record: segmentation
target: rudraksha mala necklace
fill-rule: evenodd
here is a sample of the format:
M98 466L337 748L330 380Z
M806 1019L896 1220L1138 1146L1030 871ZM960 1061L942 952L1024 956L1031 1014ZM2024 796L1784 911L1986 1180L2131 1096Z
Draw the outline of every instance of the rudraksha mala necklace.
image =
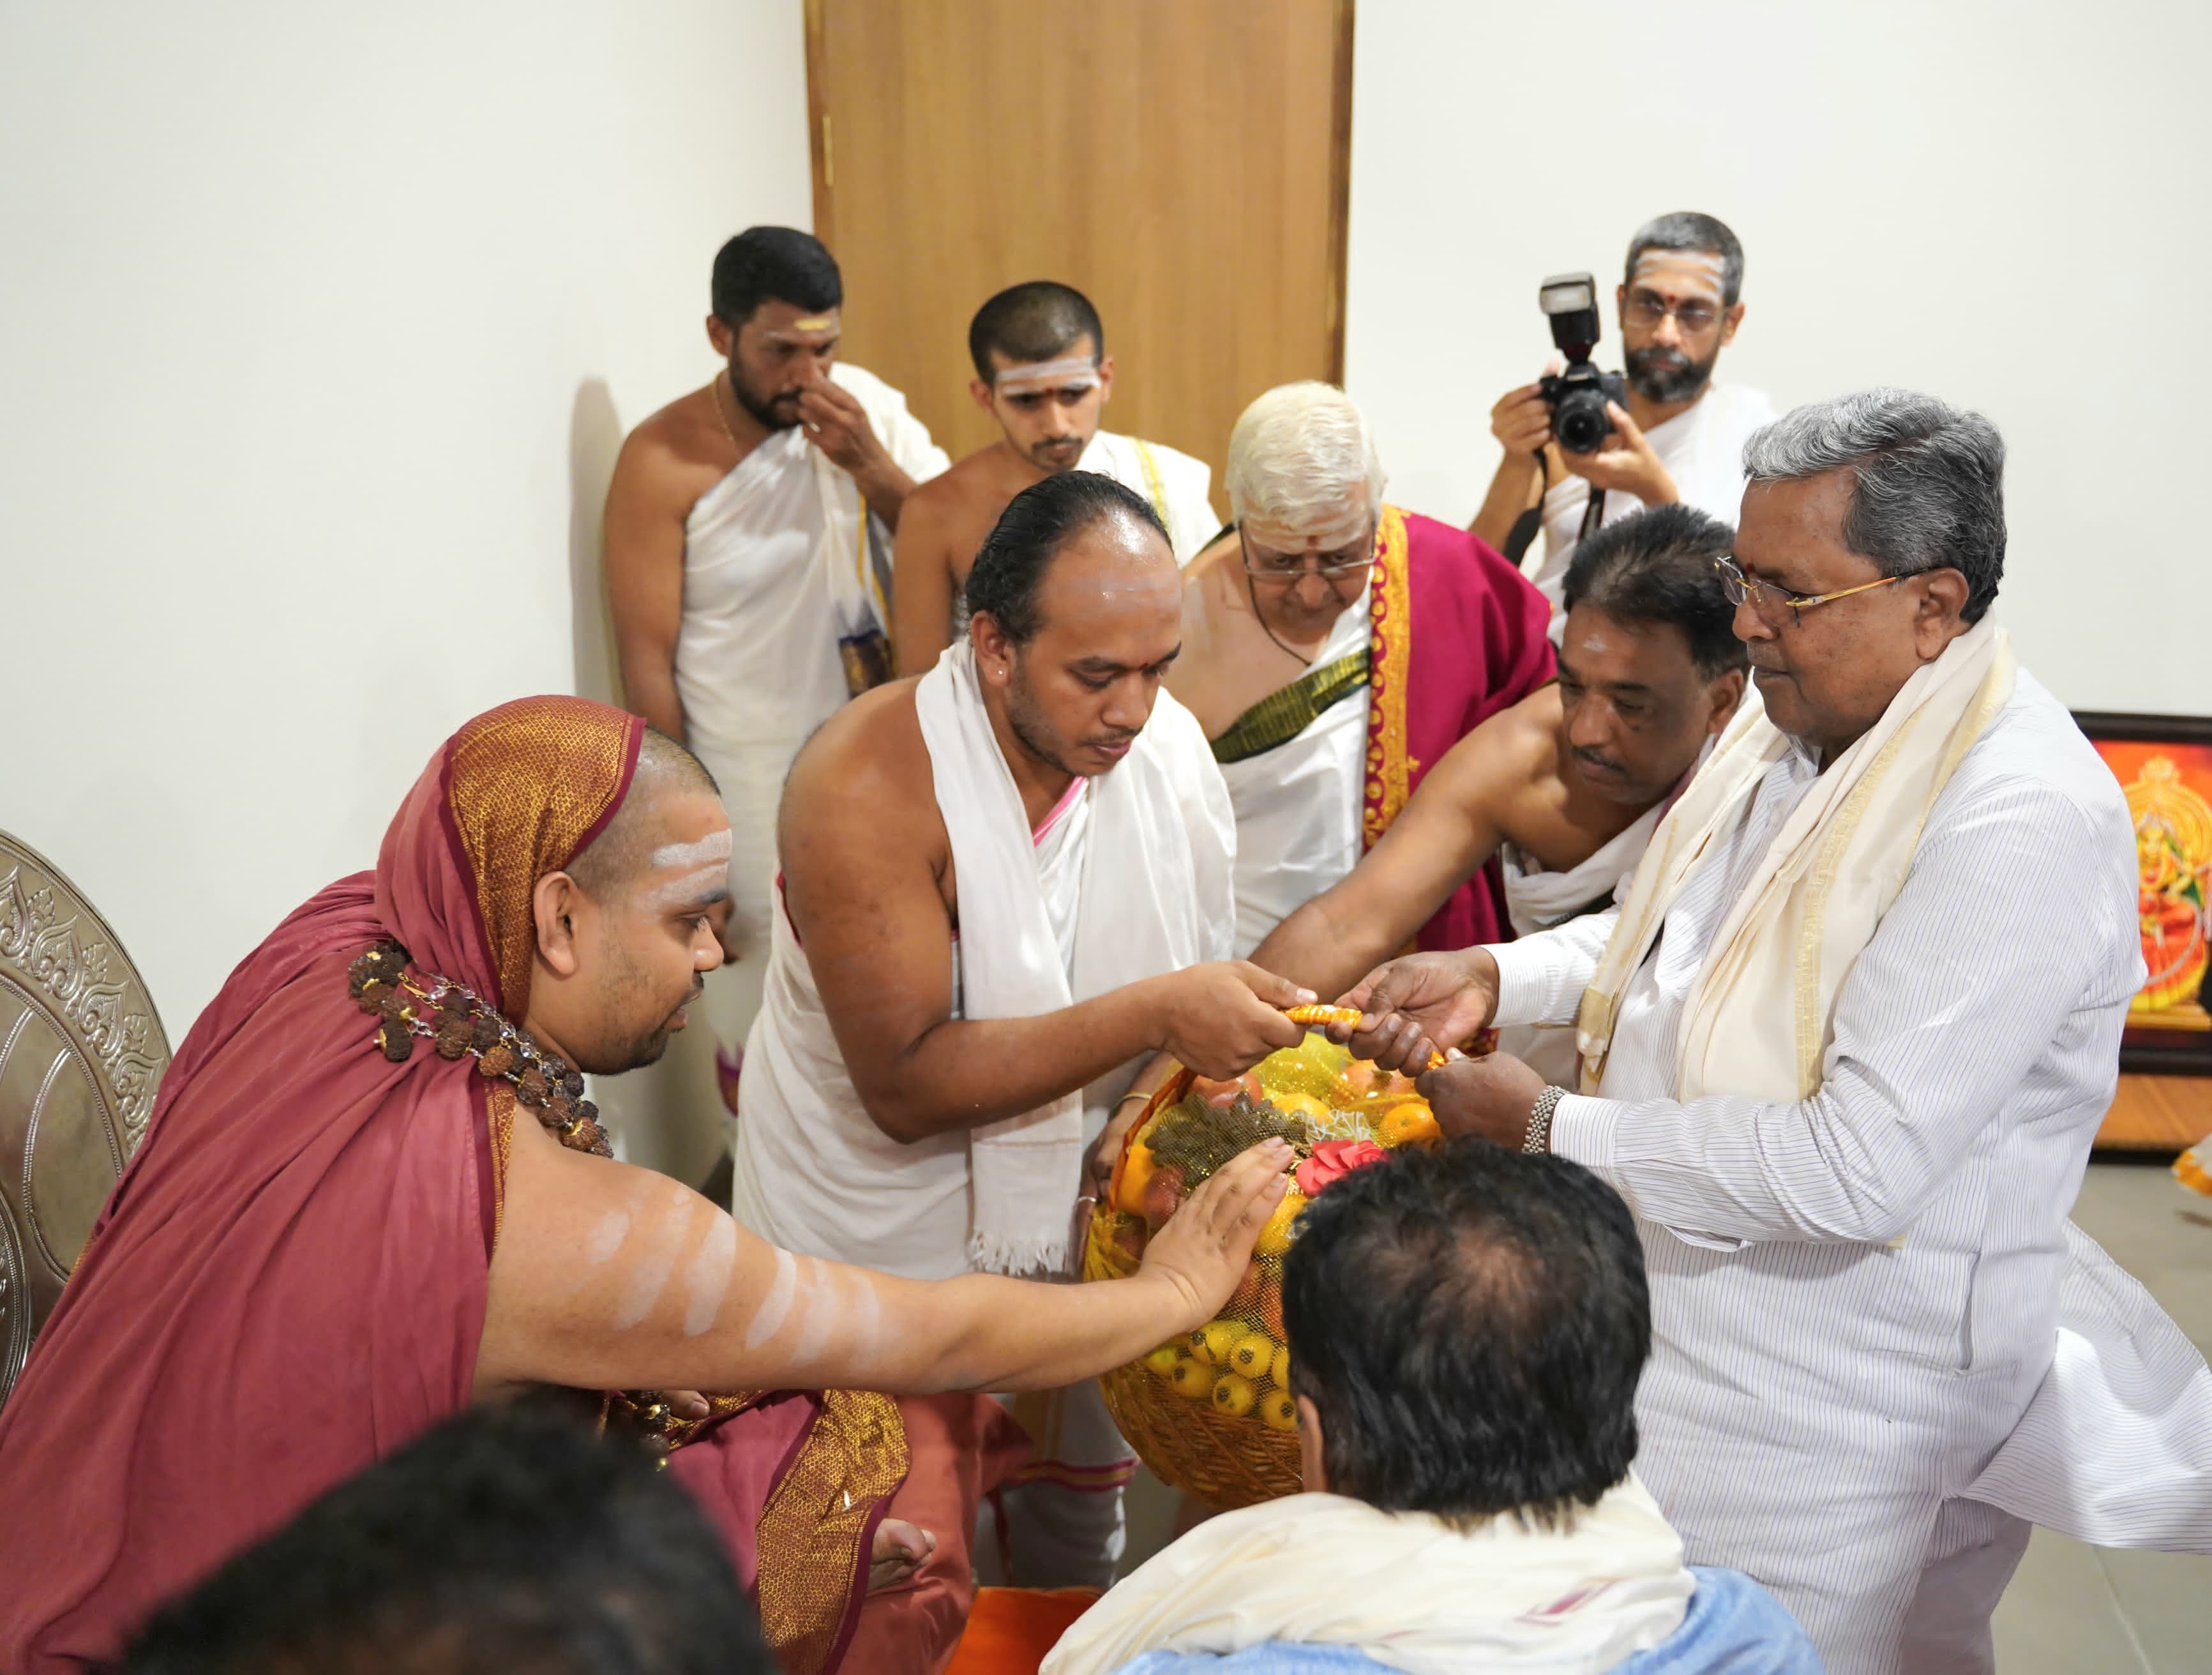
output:
M409 971L412 957L400 943L386 938L356 958L349 967L349 992L363 1011L380 1019L375 1039L386 1058L395 1064L408 1060L417 1036L428 1039L440 1058L451 1061L473 1055L479 1074L511 1083L516 1097L565 1147L611 1158L611 1148L593 1102L583 1097L584 1077L558 1058L542 1051L529 1035L464 986L442 977Z

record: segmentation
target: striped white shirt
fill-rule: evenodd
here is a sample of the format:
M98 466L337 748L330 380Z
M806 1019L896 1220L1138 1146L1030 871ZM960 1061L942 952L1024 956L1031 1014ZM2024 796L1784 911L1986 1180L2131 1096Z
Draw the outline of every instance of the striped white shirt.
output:
M1569 1095L1554 1114L1553 1147L1607 1179L1638 1213L1651 1284L1655 1350L1638 1396L1643 1475L1685 1536L1692 1562L1740 1566L1773 1587L1812 1632L1832 1672L1888 1669L1941 1503L1960 1494L2019 1419L2053 1359L2069 1212L2117 1074L2117 1048L2129 999L2141 983L2132 826L2119 787L2057 701L2023 671L2011 700L1968 753L1931 810L1903 889L1838 992L1821 1087L1798 1102L1717 1095L1682 1103L1673 1098L1678 1039L1689 990L1732 901L1758 880L1768 846L1818 773L1802 750L1771 766L1741 819L1677 895L1656 945L1625 992L1599 1096ZM1569 1023L1617 914L1607 913L1498 948L1500 1023Z

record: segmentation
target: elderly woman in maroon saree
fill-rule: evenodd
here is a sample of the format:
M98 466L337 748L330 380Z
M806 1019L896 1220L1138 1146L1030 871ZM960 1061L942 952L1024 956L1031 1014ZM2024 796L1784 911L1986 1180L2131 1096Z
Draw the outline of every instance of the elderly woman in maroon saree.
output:
M294 913L240 965L197 1023L168 1072L144 1143L118 1184L0 1421L0 1506L46 1536L12 1542L0 1598L0 1669L46 1672L107 1659L150 1608L350 1474L472 1401L518 1111L516 1090L482 1058L450 1061L423 1041L396 1063L349 990L349 968L374 944L396 938L419 970L465 986L508 1020L526 1016L535 946L532 886L580 853L621 807L639 762L641 723L580 699L542 698L511 704L469 723L437 753L387 831L376 870L333 883ZM908 1428L890 1397L836 1389L720 1397L669 1461L722 1532L786 1670L931 1668L948 1654L966 1611L965 1525L1004 1446L983 1398L939 1398L903 1404L938 1464L958 1453L964 1481L908 1469ZM1104 1366L1141 1351L1231 1284L1273 1193L1256 1186L1227 1209L1221 1249L1146 1291L1093 1302L1102 1287L1045 1288L977 1278L926 1288L842 1270L846 1293L878 1287L886 1308L927 1324L939 1298L966 1310L940 1338L971 1348L992 1318L1030 1311L1026 1336ZM863 1611L872 1533L902 1485L939 1544L921 1575ZM895 1390L965 1387L1006 1369L946 1355L941 1375L906 1356L884 1380ZM598 1134L573 1103L562 1105L571 1132ZM1041 1362L1038 1377L1062 1381L1066 1366Z

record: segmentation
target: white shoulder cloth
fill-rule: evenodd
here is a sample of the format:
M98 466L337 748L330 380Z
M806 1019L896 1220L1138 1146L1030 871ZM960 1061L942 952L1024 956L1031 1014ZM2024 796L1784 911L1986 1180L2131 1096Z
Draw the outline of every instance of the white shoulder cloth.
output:
M1911 676L1874 726L1838 756L1783 823L1751 884L1734 901L1683 1010L1674 1097L1686 1101L1711 1092L1796 1101L1819 1088L1837 993L1904 883L1927 815L1962 758L2011 696L2015 667L2005 632L1986 617ZM1672 901L1719 836L1740 819L1767 769L1790 749L1787 738L1765 716L1753 688L1696 778L1655 832L1624 901L1622 914L1585 992L1578 1021L1584 1093L1596 1092L1621 998L1656 938Z
M1107 1593L1068 1629L1041 1665L1041 1675L1103 1675L1155 1649L1224 1654L1273 1642L1349 1647L1409 1675L1466 1675L1475 1670L1533 1669L1552 1675L1594 1675L1667 1640L1682 1623L1694 1586L1678 1535L1632 1472L1560 1532L1527 1527L1506 1514L1462 1532L1429 1514L1388 1512L1332 1494L1305 1493L1217 1515L1182 1537Z
M1226 792L1197 720L1164 689L1127 756L1090 786L1092 807L1070 969L1064 968L1047 910L1024 806L983 704L969 641L952 645L916 688L915 705L955 864L963 1017L976 1019L1040 1016L1152 975L1228 956L1233 935L1234 822ZM970 1132L973 1218L969 1257L976 1268L1014 1275L1058 1271L1066 1262L1084 1139L1084 1095L1079 1089L1029 1113Z

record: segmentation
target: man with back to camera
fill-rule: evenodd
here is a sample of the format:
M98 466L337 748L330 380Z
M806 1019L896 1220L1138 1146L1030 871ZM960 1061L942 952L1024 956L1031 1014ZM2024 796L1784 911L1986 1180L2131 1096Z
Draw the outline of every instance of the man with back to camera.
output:
M1603 494L1607 520L1644 507L1680 501L1733 522L1743 492L1742 447L1751 433L1777 416L1762 391L1712 382L1721 350L1733 342L1744 314L1742 248L1730 228L1710 215L1678 211L1648 222L1632 238L1616 300L1625 356L1627 405L1608 405L1615 432L1595 453L1566 453L1551 436L1551 407L1535 383L1509 391L1492 410L1492 433L1504 452L1471 531L1502 550L1524 511L1540 505L1542 548L1522 561L1523 571L1555 604L1594 490Z
M627 707L698 754L720 785L736 840L731 869L730 966L709 977L703 1010L717 1039L721 1091L732 1111L744 1038L757 1009L767 950L775 811L785 775L800 743L849 696L888 677L890 543L914 484L945 470L947 461L897 391L838 357L842 280L830 252L807 233L757 226L728 240L714 258L708 338L727 365L712 381L646 419L623 446L605 510L605 567Z
M1307 380L1265 391L1242 413L1231 435L1225 483L1237 525L1189 565L1183 590L1182 652L1168 676L1170 689L1197 716L1227 784L1237 821L1237 949L1251 950L1292 909L1344 877L1396 819L1425 774L1470 730L1536 689L1553 673L1546 600L1479 537L1384 502L1384 474L1370 428L1356 404L1338 387ZM1423 947L1459 946L1502 925L1493 881L1486 875L1449 893L1421 932Z
M1145 499L1103 475L1073 470L1046 478L1015 496L983 544L969 577L969 632L926 675L870 693L825 724L794 762L781 813L781 890L763 1006L749 1041L734 1164L733 1211L743 1223L799 1252L914 1278L1062 1271L1068 1260L1085 1145L1121 1105L1141 1061L1163 1049L1206 1074L1231 1075L1303 1036L1281 1012L1311 993L1228 956L1233 926L1231 810L1197 723L1160 685L1181 642L1181 576L1158 520ZM1030 1585L1110 1584L1123 1541L1121 1489L1134 1466L1093 1384L1071 1387L1035 1436L1041 1474L1006 1497L1015 1581Z
M1291 913L1254 950L1253 962L1324 993L1338 994L1411 941L1419 925L1495 853L1500 861L1512 931L1523 937L1611 906L1616 887L1633 872L1658 822L1735 713L1744 689L1746 659L1716 561L1731 554L1734 530L1689 507L1668 504L1607 525L1577 548L1564 580L1566 624L1559 656L1559 679L1470 732L1426 778L1396 822L1348 877ZM1501 1045L1558 1083L1571 1078L1577 1059L1573 1030L1518 1025L1501 1033Z
M1990 1669L1990 1614L2037 1523L2100 1544L2212 1551L2212 1370L2145 1292L2066 1219L2113 1088L2121 1028L2142 978L2132 822L2118 786L2057 701L2016 665L1991 609L2004 567L2003 443L1987 420L1923 395L1885 388L1805 406L1753 436L1729 586L1763 707L1749 699L1656 832L1620 907L1513 944L1391 962L1346 997L1368 1010L1352 1045L1398 1065L1490 1021L1577 1023L1583 1093L1569 1093L1505 1053L1447 1064L1421 1078L1443 1129L1584 1162L1637 1209L1652 1288L1656 1353L1638 1398L1644 1476L1698 1559L1737 1565L1771 1587L1808 1629L1832 1675Z
M1146 497L1167 529L1177 563L1187 563L1219 529L1208 497L1210 470L1204 463L1159 444L1104 431L1099 426L1115 374L1097 312L1080 291L1051 281L1031 281L1001 290L982 305L971 323L968 342L977 375L969 386L972 398L1000 426L1002 438L961 460L911 495L896 536L894 600L897 667L902 676L925 673L949 643L966 632L962 589L976 550L1012 496L1045 476L1075 469L1100 472Z
M1042 1675L1382 1675L1394 1671L1601 1675L1818 1675L1819 1662L1803 1632L1757 1583L1736 1570L1684 1564L1684 1543L1638 1478L1635 1390L1652 1341L1650 1307L1634 1220L1617 1193L1579 1165L1462 1139L1431 1153L1412 1149L1346 1175L1315 1199L1284 1261L1282 1302L1306 1493L1218 1514L1176 1541L1078 1618L1042 1663Z

